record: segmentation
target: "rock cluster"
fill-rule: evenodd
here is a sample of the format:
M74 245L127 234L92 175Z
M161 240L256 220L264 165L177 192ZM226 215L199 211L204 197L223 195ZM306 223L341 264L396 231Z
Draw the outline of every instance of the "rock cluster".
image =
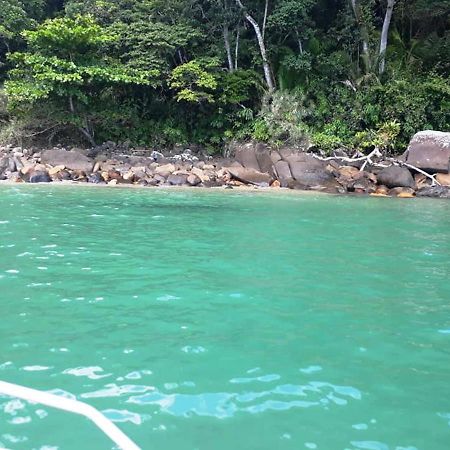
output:
M55 148L37 152L8 147L0 149L0 180L35 183L65 181L71 181L113 185L124 184L136 184L144 186L203 186L240 185L245 183L233 178L225 166L231 165L233 161L217 160L212 164L209 160L203 161L188 152L167 157L158 152L149 152L148 156L117 155L110 157L100 154L94 157L88 156L89 153L80 149L68 150L60 148Z
M235 146L233 158L200 159L189 150L184 150L178 154L167 156L155 151L143 151L139 154L127 155L111 153L109 146L88 150L55 148L37 152L25 149L8 147L0 148L0 180L35 183L65 181L72 181L111 185L130 184L145 186L202 186L206 187L223 186L230 187L246 185L257 187L266 187L311 190L333 193L349 193L403 197L424 196L450 198L450 177L449 170L450 148L450 133L427 132L413 139L409 148L403 157L403 163L396 164L379 161L376 165L369 161L363 167L363 161L338 156L322 160L315 155L290 148L272 149L262 143L251 143ZM409 169L413 160L422 172ZM435 175L436 184L426 174L425 170Z

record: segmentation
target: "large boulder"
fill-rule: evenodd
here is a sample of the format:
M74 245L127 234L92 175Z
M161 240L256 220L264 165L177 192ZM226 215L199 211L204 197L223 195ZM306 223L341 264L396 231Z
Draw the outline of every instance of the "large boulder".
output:
M42 152L41 159L41 163L53 166L63 166L70 170L74 170L81 171L86 173L90 173L92 171L94 163L93 160L79 152L75 151L68 151L61 149L51 149Z
M168 176L174 172L175 172L176 168L174 164L169 163L167 164L161 165L156 167L155 169L155 173L158 174L162 175L167 178Z
M281 160L280 160L275 163L275 168L278 181L279 180L281 187L288 187L289 183L293 180L292 174L288 162Z
M272 180L272 178L269 174L260 172L256 170L252 169L248 169L244 167L228 167L227 170L233 178L244 183L251 184L259 186L269 186Z
M444 186L450 186L450 174L444 174L440 173L436 175L436 178L437 182Z
M378 173L377 178L379 184L387 186L389 188L402 187L415 188L415 183L414 178L409 170L403 167L393 165L383 169Z
M7 171L11 172L15 172L16 170L16 164L14 160L14 158L6 156L0 158L0 175L2 175Z
M256 154L256 150L253 143L249 143L238 147L235 151L235 158L243 167L247 169L251 169L259 172L261 170L259 164Z
M271 157L271 153L267 146L263 144L257 144L255 149L255 153L258 163L260 172L268 173L272 176L276 175L275 174L273 161Z
M47 171L43 170L34 170L29 173L29 183L47 183L52 182L52 180Z
M308 158L303 157L301 158L289 157L289 164L292 175L295 180L302 185L308 187L321 186L327 184L334 179L333 175L328 171L326 169L326 164L323 162L312 157Z
M450 199L450 187L442 186L429 186L431 187L426 187L421 189L417 192L417 196L420 197L444 198Z
M406 162L418 168L434 172L450 172L450 132L428 131L418 132L412 139L406 153Z
M188 175L184 174L170 174L167 179L167 181L170 185L177 186L181 186L187 183Z

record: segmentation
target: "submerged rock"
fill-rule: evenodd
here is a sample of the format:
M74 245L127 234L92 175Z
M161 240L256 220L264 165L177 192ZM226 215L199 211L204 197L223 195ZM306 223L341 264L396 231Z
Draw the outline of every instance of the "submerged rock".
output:
M388 193L391 197L392 196L403 198L411 198L415 196L416 194L414 189L406 187L396 187L391 189L390 189Z
M417 196L420 197L443 198L447 198L450 199L450 187L444 186L429 186L431 187L426 187L421 189L417 192Z

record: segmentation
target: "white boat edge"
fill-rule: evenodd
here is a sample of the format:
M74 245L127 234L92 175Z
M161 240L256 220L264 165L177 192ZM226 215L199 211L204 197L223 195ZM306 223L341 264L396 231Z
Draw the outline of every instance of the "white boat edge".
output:
M31 402L36 403L61 410L84 416L90 420L120 448L123 450L142 450L134 442L113 423L100 412L91 405L76 400L70 399L34 389L6 382L0 380L0 394L25 400Z

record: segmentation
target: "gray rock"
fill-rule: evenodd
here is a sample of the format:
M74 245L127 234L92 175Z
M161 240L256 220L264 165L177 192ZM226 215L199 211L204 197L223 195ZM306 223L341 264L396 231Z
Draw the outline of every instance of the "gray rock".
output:
M91 174L90 174L87 179L89 183L98 184L102 184L104 183L104 179L103 178L99 172L95 172Z
M90 173L92 171L94 163L93 160L79 152L75 151L68 151L61 149L53 149L44 151L41 156L41 163L50 165L55 166L62 165L71 170L75 170L82 171L86 173Z
M255 153L259 168L258 170L262 172L268 173L272 176L275 176L274 165L269 150L266 145L262 144L257 144L255 149Z
M289 184L292 180L293 179L291 171L289 165L289 163L285 161L280 160L275 163L275 167L277 178L280 182L281 187L288 187Z
M443 198L450 199L450 187L444 186L429 186L431 187L425 187L416 192L418 197L422 197Z
M276 151L271 151L270 156L273 164L275 164L282 159L280 154Z
M261 170L256 155L255 146L251 143L238 147L235 152L235 158L244 168L248 169L252 169L259 172Z
M290 159L289 164L293 178L299 183L304 186L310 187L327 184L335 178L325 169L325 164L321 161L312 158L312 159L302 161Z
M194 174L190 174L187 178L187 183L191 186L196 186L200 184L201 183L201 179L196 175Z
M11 172L15 172L16 170L16 165L13 157L4 156L4 157L0 159L0 174L5 174L3 173L7 171Z
M67 170L63 170L57 173L57 179L63 181L68 181L72 179L72 177L71 173Z
M411 173L407 168L406 168L393 165L383 169L377 174L378 183L386 186L389 188L400 187L404 187L415 188L415 182Z
M228 167L227 169L231 176L239 181L249 184L251 184L259 186L263 186L270 185L272 178L269 174L260 172L256 170L238 167Z
M49 176L48 172L44 171L32 171L29 177L29 182L32 183L47 183L52 181L51 177Z
M428 130L417 133L412 139L406 153L406 162L421 169L433 172L450 172L450 132L446 132L432 131Z
M186 184L188 176L184 174L170 174L167 179L167 181L170 185L179 186Z

